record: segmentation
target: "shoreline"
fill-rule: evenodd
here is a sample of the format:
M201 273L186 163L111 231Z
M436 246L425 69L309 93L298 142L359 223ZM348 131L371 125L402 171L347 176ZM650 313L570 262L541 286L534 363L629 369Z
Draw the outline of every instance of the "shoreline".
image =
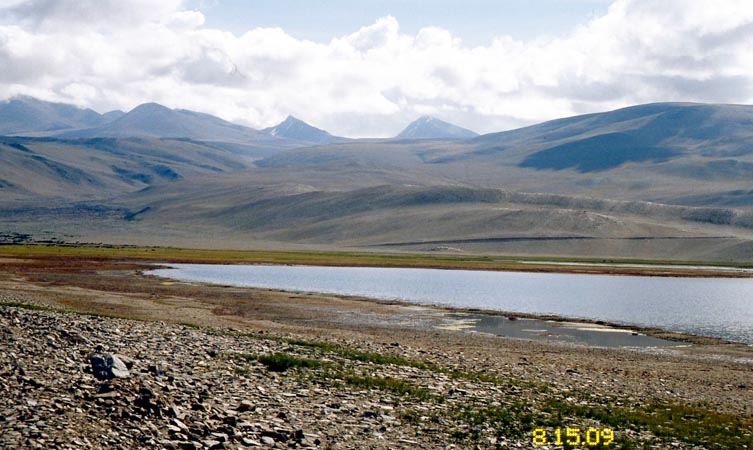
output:
M241 251L102 245L19 245L5 244L0 246L0 256L34 258L74 258L114 260L149 263L237 264L256 264L346 267L380 267L523 272L662 277L695 278L753 278L753 264L700 261L674 261L603 258L547 258L475 254L463 255L415 253L383 253L345 250L325 252L245 250Z
M387 306L402 306L409 307L418 306L448 313L459 313L480 314L497 317L512 317L564 323L575 323L580 322L634 332L664 340L699 345L727 345L753 347L753 345L721 338L674 331L656 327L648 327L605 320L546 314L540 314L467 307L452 307L438 304L422 303L357 296L312 292L310 293L369 303L375 303ZM321 264L313 262L279 263L234 261L200 260L177 258L168 258L164 260L156 260L151 257L142 259L119 258L115 256L92 258L81 256L72 257L60 255L22 255L4 256L2 249L9 246L0 246L0 261L43 261L47 260L100 261L117 265L132 265L142 277L164 278L145 274L145 271L171 268L170 264L185 263L189 264L268 265L342 267L348 267L347 263L329 264ZM661 274L640 272L640 274L606 272L602 270L595 272L583 272L580 262L557 263L552 267L558 270L538 270L530 265L534 261L519 261L523 267L519 270L507 268L488 269L484 268L462 268L422 266L401 267L386 265L364 265L355 267L422 268L444 270L460 270L512 272L631 276L693 278L706 278L705 273L695 273L687 276L667 273ZM707 278L748 278L748 275L722 273L716 272L717 276L712 276ZM279 292L293 295L299 292L280 289L248 288ZM567 264L573 264L574 270L559 270ZM604 266L597 269L610 269L616 266ZM291 252L278 252L283 255L291 255ZM635 267L641 271L645 267ZM200 283L210 287L209 283ZM747 268L737 267L743 271ZM711 266L703 266L703 270ZM683 268L682 264L675 267Z
M0 342L7 351L0 353L0 365L8 376L0 377L0 410L7 411L0 421L0 448L6 438L13 449L56 443L61 448L101 448L100 436L111 436L113 448L230 448L234 450L294 443L300 448L356 449L416 448L530 448L533 427L613 427L617 447L698 449L703 448L738 448L753 435L753 348L739 344L712 342L665 350L596 347L502 337L434 328L449 312L440 308L382 303L370 299L176 282L138 274L154 267L126 261L61 257L0 260ZM98 344L133 361L134 376L102 385L83 369Z
M617 330L622 330L663 340L696 345L741 345L753 348L753 344L742 342L733 341L717 337L675 331L659 327L650 327L634 324L615 322L599 319L551 314L541 314L470 307L451 306L436 304L354 295L339 294L326 292L293 290L248 286L240 286L198 281L187 281L139 271L140 276L151 277L158 280L169 280L173 282L195 284L219 287L229 287L241 289L262 290L294 295L302 293L329 296L355 301L380 304L391 306L416 307L427 308L452 314L477 314L485 316L503 318L510 320L527 319L544 322L548 321L571 325L586 324L599 326ZM169 269L174 269L169 262L156 263L155 268L148 270ZM512 338L498 333L497 336L504 338ZM309 265L298 265L302 267L312 267ZM268 265L266 264L252 264L256 265Z

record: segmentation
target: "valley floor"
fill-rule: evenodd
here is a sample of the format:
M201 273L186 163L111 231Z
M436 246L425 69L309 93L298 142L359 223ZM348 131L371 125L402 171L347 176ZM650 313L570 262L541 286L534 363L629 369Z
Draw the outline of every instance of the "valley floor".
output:
M646 350L608 349L512 339L435 328L432 319L446 311L423 307L381 303L365 299L173 282L141 275L144 263L98 256L15 255L0 259L0 448L292 448L551 448L556 428L580 428L583 442L590 427L597 431L603 448L753 449L753 348L699 338L680 350ZM132 360L131 376L102 384L88 371L88 356L98 345ZM535 428L542 428L551 444L538 447L533 439ZM608 429L615 434L615 442L604 447Z

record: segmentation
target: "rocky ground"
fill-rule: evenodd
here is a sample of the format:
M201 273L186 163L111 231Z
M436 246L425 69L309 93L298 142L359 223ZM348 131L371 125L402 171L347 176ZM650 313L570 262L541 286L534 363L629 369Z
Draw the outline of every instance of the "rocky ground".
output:
M10 259L0 274L0 448L91 449L178 448L182 449L301 448L385 449L390 448L564 448L552 445L557 428L581 428L581 443L567 448L753 449L753 367L748 349L694 346L682 352L646 352L565 346L403 326L391 328L351 321L360 314L414 314L414 309L321 297L304 301L297 295L215 287L165 285L129 271L106 272L55 267L48 261L35 272L10 270ZM129 367L126 377L100 381L93 373L90 356L97 352L118 356ZM600 445L587 446L585 433L590 427L599 434ZM540 446L533 440L535 428L543 428L550 443ZM305 320L285 307L304 308ZM243 308L229 310L225 296ZM139 281L138 288L114 280ZM132 319L110 317L118 312ZM613 432L614 442L604 445Z
M387 355L402 352L376 353L344 352L334 344L287 340L263 335L246 335L228 330L202 330L184 326L4 307L0 309L2 352L0 356L0 406L1 446L5 448L155 448L210 449L259 447L316 448L379 448L402 447L438 448L476 432L484 434L483 443L527 448L530 438L518 436L507 438L489 428L474 430L467 423L451 423L443 416L447 409L463 408L470 397L501 408L518 400L522 388L451 377L451 373L435 373L423 362ZM127 377L101 381L93 376L88 358L101 344L131 365ZM288 355L275 365L275 360L257 359L272 355Z

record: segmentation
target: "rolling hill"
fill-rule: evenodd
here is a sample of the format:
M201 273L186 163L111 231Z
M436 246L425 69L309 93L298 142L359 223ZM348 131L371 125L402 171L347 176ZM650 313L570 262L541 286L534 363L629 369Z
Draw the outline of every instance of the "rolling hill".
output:
M714 206L718 200L729 206L749 207L751 202L747 194L753 171L753 106L666 103L645 105L608 112L561 119L511 131L489 134L466 140L414 141L361 140L345 145L320 146L312 149L287 151L262 160L257 164L267 167L307 167L311 171L323 165L358 165L369 167L400 164L433 176L447 178L464 185L617 199ZM703 183L703 195L697 191L699 182Z
M753 106L739 105L719 105L684 103L657 103L626 108L604 113L592 114L556 120L516 130L484 135L472 141L469 150L445 159L496 161L504 152L506 160L513 159L518 165L542 169L557 169L575 168L589 159L591 166L578 170L585 172L608 170L631 161L662 159L692 154L707 158L726 158L749 157L753 152L749 139L753 134Z
M37 205L63 201L101 200L139 190L149 186L197 176L215 175L239 170L252 166L252 159L234 152L205 143L182 140L134 138L99 138L72 140L52 138L0 137L0 159L4 163L0 167L0 207L12 204L32 204Z
M49 222L60 232L84 240L99 239L110 242L213 246L302 246L433 251L458 251L548 255L735 260L753 261L753 139L753 106L663 103L561 119L524 128L463 139L443 138L359 139L328 143L329 135L291 117L279 126L257 132L214 117L148 103L94 128L63 133L64 138L1 138L0 143L0 205L7 208L0 228L39 234ZM113 137L75 137L110 133ZM86 219L85 230L75 224ZM190 244L200 235L200 244Z
M619 201L547 194L530 194L500 190L433 184L431 179L424 185L375 185L350 190L323 188L312 183L298 184L294 182L247 185L240 173L227 180L184 180L135 193L115 204L122 210L138 212L128 225L145 236L160 230L169 243L183 244L190 231L201 234L204 245L253 246L263 244L281 246L301 245L322 248L353 248L395 251L457 251L511 254L690 259L703 260L731 258L749 261L753 256L753 213L726 208L698 208L631 201Z

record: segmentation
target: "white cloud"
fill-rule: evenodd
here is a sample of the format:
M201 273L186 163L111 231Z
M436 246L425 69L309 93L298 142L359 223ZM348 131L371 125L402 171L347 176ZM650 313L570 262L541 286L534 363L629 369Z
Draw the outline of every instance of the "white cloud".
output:
M419 114L433 114L484 133L558 117L654 101L688 101L753 103L753 3L743 0L663 0L616 0L605 14L581 25L565 36L518 41L501 34L486 46L470 47L444 29L429 26L412 35L401 33L398 18L387 17L323 44L297 39L278 28L257 28L240 35L205 27L202 12L185 9L181 1L117 0L0 0L0 99L21 93L100 109L129 109L144 101L156 101L172 107L204 111L260 128L274 123L290 113L336 133L358 136L392 135Z

